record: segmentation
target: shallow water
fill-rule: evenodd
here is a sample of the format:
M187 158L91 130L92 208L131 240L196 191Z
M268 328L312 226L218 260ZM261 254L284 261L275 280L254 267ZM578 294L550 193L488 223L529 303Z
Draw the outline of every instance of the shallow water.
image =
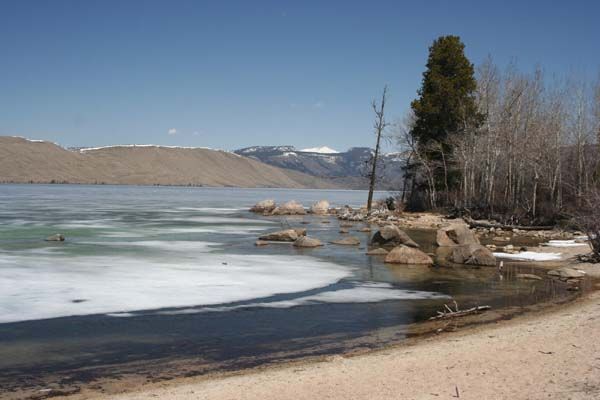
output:
M328 199L333 206L364 204L365 192L349 191L53 185L1 185L0 190L0 383L5 387L42 384L44 375L86 367L89 374L103 375L103 367L141 361L195 358L208 365L245 359L270 360L287 355L316 354L344 349L346 341L360 341L373 333L391 328L390 340L404 337L410 324L427 319L453 299L463 307L484 304L500 307L524 306L552 298L560 291L549 281L518 281L499 275L495 269L433 268L418 266L385 266L381 258L365 256L369 233L350 232L361 239L361 247L330 246L314 249L297 249L286 243L257 248L252 244L260 233L288 226L301 226L325 243L340 237L337 218L309 216L270 219L247 212L248 207L267 197L280 201L295 199L307 206L319 199ZM408 232L427 252L431 248L432 232ZM58 231L68 238L64 243L46 242L42 239ZM523 263L524 273L532 269Z

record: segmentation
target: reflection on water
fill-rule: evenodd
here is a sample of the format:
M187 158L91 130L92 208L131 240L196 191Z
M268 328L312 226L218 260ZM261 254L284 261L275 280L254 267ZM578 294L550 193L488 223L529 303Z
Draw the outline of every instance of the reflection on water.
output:
M464 308L484 304L494 307L521 307L566 294L564 288L548 280L534 281L515 280L515 271L537 272L525 264L506 268L502 275L494 268L392 266L383 264L382 258L364 255L370 234L356 231L365 225L357 223L351 234L361 239L361 247L330 246L314 249L299 249L285 243L256 248L252 243L261 232L286 226L304 226L311 235L326 243L339 237L339 223L335 218L303 216L283 219L258 216L245 211L254 203L267 197L282 201L295 199L307 206L323 197L335 205L362 205L366 194L358 191L320 191L88 186L0 186L0 384L3 388L42 385L46 376L86 368L86 376L105 376L110 369L136 362L193 359L197 370L208 370L223 362L231 367L292 357L333 352L353 346L371 346L374 332L379 342L398 340L408 334L412 323L426 320L452 300ZM433 231L407 231L428 252L433 252ZM59 231L67 236L66 243L47 243L42 238Z

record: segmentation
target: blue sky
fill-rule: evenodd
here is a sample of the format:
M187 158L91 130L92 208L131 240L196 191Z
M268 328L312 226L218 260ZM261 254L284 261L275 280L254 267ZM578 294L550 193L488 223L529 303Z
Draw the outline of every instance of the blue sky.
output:
M515 59L521 69L530 70L540 64L549 76L574 73L583 78L593 80L600 71L600 1L427 1L151 1L60 1L0 0L0 135L16 135L54 141L66 146L89 146L132 143L147 143L232 149L251 145L290 144L300 148L327 145L339 150L373 144L370 103L386 83L390 85L389 118L402 118L419 87L429 45L439 35L456 34L463 38L468 56L476 65L490 54L501 67Z

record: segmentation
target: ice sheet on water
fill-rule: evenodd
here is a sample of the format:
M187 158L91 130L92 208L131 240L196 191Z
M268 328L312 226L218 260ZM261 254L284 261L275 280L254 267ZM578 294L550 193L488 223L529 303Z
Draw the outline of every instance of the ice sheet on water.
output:
M191 216L187 217L168 217L160 218L159 220L177 221L196 222L206 224L255 224L262 225L269 224L267 225L275 224L274 221L245 218L226 217L212 216Z
M188 249L188 243L173 243L166 242L165 246L186 246L185 257L152 257L142 252L129 256L68 256L61 254L56 256L29 254L4 254L0 259L0 323L80 315L128 312L139 310L221 304L271 296L276 294L300 292L329 285L349 275L352 270L339 265L303 256L239 255L211 254L206 251L207 245L196 244L198 248Z
M167 315L190 314L208 312L223 312L249 308L288 308L323 303L370 303L391 300L409 300L442 299L449 298L449 296L439 293L433 292L397 289L388 283L358 283L354 287L344 289L324 291L313 295L297 297L293 299L268 302L259 302L230 306L206 307L189 308L178 310L158 311L159 314Z

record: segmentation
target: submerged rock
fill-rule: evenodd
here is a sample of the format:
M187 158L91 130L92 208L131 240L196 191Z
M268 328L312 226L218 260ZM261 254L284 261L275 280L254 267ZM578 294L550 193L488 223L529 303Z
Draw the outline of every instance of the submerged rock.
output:
M386 255L385 260L386 263L406 264L413 264L432 265L433 261L431 257L426 254L422 251L416 248L405 246L407 245L401 245L396 247Z
M543 278L537 275L533 274L516 274L517 279L530 280L542 280Z
M320 200L313 204L310 209L310 212L314 214L321 215L325 215L329 213L329 202L326 200Z
M45 239L45 241L59 241L61 242L65 240L65 238L63 234L58 233L50 236Z
M273 215L305 215L306 211L302 205L294 200L287 202L282 205L275 208L271 213Z
M547 274L553 277L564 279L579 279L585 277L585 272L572 268L566 267L562 267L555 270L548 271Z
M332 241L329 243L340 245L360 245L360 239L357 238L352 236L349 236L344 238Z
M492 252L485 247L479 244L468 244L466 245L461 245L453 247L449 259L449 261L459 264L486 266L496 266L496 260Z
M251 212L262 213L269 213L273 211L276 207L276 205L275 201L271 199L267 199L259 202L254 205L250 210Z
M377 232L376 232L371 240L371 245L390 246L395 246L404 245L415 248L420 246L415 242L403 231L395 225L386 225Z
M295 241L293 245L296 247L312 248L316 247L323 246L323 245L320 240L306 236L301 236Z
M294 229L289 229L268 233L259 237L259 240L266 241L276 241L293 242L297 240L299 236L297 231Z
M368 250L366 254L369 255L386 255L389 253L386 249L380 248L376 248L374 249Z
M339 231L340 234L348 234L349 232L349 230L345 228L341 228Z
M259 240L258 239L255 243L255 246L265 246L269 244L267 241Z

